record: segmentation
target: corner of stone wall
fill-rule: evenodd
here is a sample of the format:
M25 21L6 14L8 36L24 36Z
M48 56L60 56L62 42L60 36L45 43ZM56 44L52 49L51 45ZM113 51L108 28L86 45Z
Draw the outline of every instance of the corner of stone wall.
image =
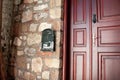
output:
M1 36L1 47L0 45L3 57L3 64L5 64L5 66L4 66L6 73L5 71L6 75L10 75L9 74L10 67L9 66L13 64L9 62L12 62L10 61L12 56L11 51L11 45L12 37L12 33L11 29L13 25L13 0L2 0L2 24L0 38Z
M13 34L14 32L13 52L15 56L15 78L18 80L57 80L61 80L62 78L62 38L63 16L63 4L62 0L23 0L21 3L21 0L15 0L14 3L14 21ZM49 52L41 51L41 34L44 29L46 29L49 28L55 31L56 33L56 50L53 52L47 51Z

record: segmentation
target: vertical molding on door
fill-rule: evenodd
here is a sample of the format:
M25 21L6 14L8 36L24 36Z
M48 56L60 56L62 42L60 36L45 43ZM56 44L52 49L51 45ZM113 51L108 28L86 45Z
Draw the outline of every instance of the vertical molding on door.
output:
M86 23L86 0L74 0L73 7L74 12L73 10L74 14L73 12L73 21L74 19L73 23L76 24L82 23ZM78 9L82 9L81 10L79 13L78 10ZM80 2L79 3L79 1L80 1ZM82 2L82 3L81 4L81 2ZM82 8L80 8L80 7L81 7Z
M89 80L92 80L92 59L93 53L92 55L93 51L92 52L93 48L92 45L93 47L92 40L92 0L88 0L89 4L89 55L90 53L89 60L89 67L90 65L89 70Z

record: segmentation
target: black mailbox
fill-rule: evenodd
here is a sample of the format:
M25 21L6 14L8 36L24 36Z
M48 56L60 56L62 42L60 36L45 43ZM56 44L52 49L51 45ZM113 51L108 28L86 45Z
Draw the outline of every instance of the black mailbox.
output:
M55 51L55 31L54 31L50 29L44 29L46 30L42 31L42 43L41 50L44 51Z

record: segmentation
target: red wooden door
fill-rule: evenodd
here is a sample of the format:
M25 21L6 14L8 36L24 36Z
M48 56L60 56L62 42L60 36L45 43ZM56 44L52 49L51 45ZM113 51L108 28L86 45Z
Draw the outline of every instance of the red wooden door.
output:
M97 15L97 21L96 23L92 25L93 33L93 55L92 59L93 61L93 80L120 80L120 48L120 0L94 0L93 3L94 5L96 2L96 7L95 5L91 6L93 7L93 11L92 12Z
M91 26L90 26L91 24L90 19L91 19L89 15L91 15L90 10L90 0L71 0L71 32L70 30L71 36L71 46L70 50L71 56L70 58L71 62L70 60L71 66L71 76L70 80L89 80L90 76L91 68L91 52L92 45L90 45L91 43Z
M70 46L71 44L70 51L70 67L71 65L70 72L70 80L120 80L120 36L120 0L71 0L71 14L70 18L71 22L70 27ZM95 22L92 21L94 18Z

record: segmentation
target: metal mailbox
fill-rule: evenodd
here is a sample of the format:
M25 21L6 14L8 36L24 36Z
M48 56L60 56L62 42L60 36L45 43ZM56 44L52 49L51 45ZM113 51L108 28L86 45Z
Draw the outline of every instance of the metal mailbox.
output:
M42 31L42 43L41 50L44 51L55 51L55 31L54 31L51 29L44 29L46 30Z

